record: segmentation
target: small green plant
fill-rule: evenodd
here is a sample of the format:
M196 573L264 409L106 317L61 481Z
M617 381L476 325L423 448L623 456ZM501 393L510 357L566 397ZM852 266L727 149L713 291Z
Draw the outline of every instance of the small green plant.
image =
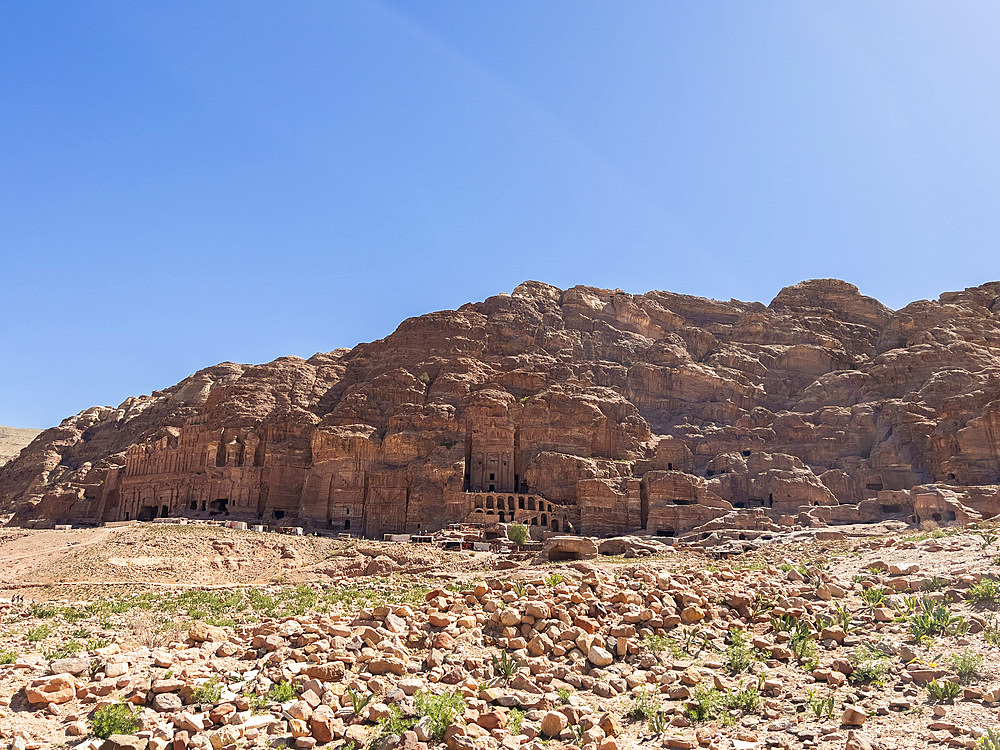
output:
M845 634L850 632L852 629L853 614L848 606L842 603L838 603L834 604L835 621L841 627Z
M730 674L736 675L749 670L755 661L753 648L748 642L745 632L737 628L730 628L728 635L728 645L726 651L726 662Z
M978 746L979 750L1000 750L1000 733L992 729L987 729L982 737L978 740Z
M57 610L53 607L47 606L43 604L34 603L29 606L29 612L30 616L39 619L48 619L53 617L57 614Z
M651 693L647 689L642 689L638 694L633 697L632 703L624 716L630 721L637 721L648 720L656 713L660 711L656 701Z
M70 640L51 651L43 652L46 659L56 659L69 657L75 654L84 647L78 640Z
M989 578L985 578L980 581L970 586L967 597L970 602L982 606L993 606L1000 602L1000 583L995 579Z
M505 650L498 655L491 656L494 675L499 678L505 683L509 683L525 663L510 655Z
M956 682L946 681L940 681L933 679L927 685L929 700L934 703L954 703L955 699L962 695L963 690L960 684Z
M28 641L33 643L41 641L50 636L52 632L51 626L44 624L35 628L27 630L26 637Z
M731 710L735 709L745 713L752 713L758 710L761 701L759 689L757 685L751 684L744 686L742 681L737 689L728 691L724 696L723 701L724 708Z
M717 718L723 706L721 693L716 688L709 688L703 685L698 685L687 704L686 713L688 718L697 724Z
M351 704L354 715L360 717L362 712L372 699L374 694L368 693L363 695L348 687L346 692Z
M925 581L922 585L922 589L927 592L932 592L944 589L948 584L948 579L935 575Z
M796 617L786 614L771 617L771 628L774 633L783 632L793 633L799 625L799 621Z
M849 659L853 668L850 679L853 684L873 684L880 685L885 681L889 668L889 658L877 651L867 644L863 644L851 653Z
M887 587L877 586L873 586L862 591L861 595L866 607L873 610L882 606L885 602L886 595L889 593Z
M949 662L952 668L958 676L961 683L968 683L973 677L977 676L985 660L984 655L970 649L966 649L960 652L950 655Z
M776 603L774 599L760 591L756 591L750 610L753 618L754 619L773 609Z
M670 640L668 637L654 634L647 634L641 641L641 646L654 653L661 653L667 650Z
M569 704L571 694L569 688L564 686L557 687L557 693L559 697L561 705L565 705Z
M545 578L546 585L551 586L557 586L562 583L564 579L563 575L557 572L554 572Z
M650 733L656 736L660 736L666 732L669 726L669 720L667 715L664 711L658 710L650 714L648 721L648 729Z
M517 581L512 584L512 590L518 598L523 598L527 593L527 588L523 581Z
M918 610L909 616L908 625L911 636L917 641L922 643L932 636L945 634L950 635L964 635L969 630L969 624L964 617L952 614L946 605L924 598Z
M696 628L686 627L681 630L681 648L685 654L694 657L698 656L708 647L712 640L712 634L706 631L702 631Z
M826 697L819 696L812 688L808 692L808 699L810 708L815 716L819 719L826 718L831 719L834 714L834 705L835 697L832 693Z
M417 694L415 703L418 714L422 717L430 717L430 734L436 743L442 742L448 726L464 713L466 704L464 698L460 692L456 691L436 695L428 692L421 692Z
M978 533L981 539L980 544L980 549L985 550L997 542L1000 536L991 532L983 531Z
M192 694L192 702L199 704L214 704L220 700L222 692L222 686L217 677L213 676L194 690Z
M0 665L6 665L15 663L17 656L16 652L12 651L0 651Z
M508 714L508 722L507 727L508 731L511 735L516 736L520 734L524 718L524 712L517 708L511 708Z
M523 524L512 524L507 527L507 535L509 540L519 547L523 547L528 537L528 528Z
M273 684L267 696L274 702L279 703L284 703L294 698L296 693L294 685L291 682L285 681Z
M101 739L106 739L115 734L131 735L139 729L140 724L138 719L129 706L122 701L96 709L90 721L92 734Z
M811 664L815 660L816 648L816 642L810 631L809 626L801 621L791 633L791 637L789 643L789 647L800 664L805 665Z
M88 640L86 644L87 651L93 651L100 648L104 648L111 644L108 638L96 637Z
M1000 646L1000 621L998 621L996 617L990 616L986 621L983 632L983 636L987 643L996 646Z
M406 731L413 727L415 720L404 717L402 710L398 705L394 704L390 706L389 715L379 720L370 747L375 748L383 738L392 735L401 735Z

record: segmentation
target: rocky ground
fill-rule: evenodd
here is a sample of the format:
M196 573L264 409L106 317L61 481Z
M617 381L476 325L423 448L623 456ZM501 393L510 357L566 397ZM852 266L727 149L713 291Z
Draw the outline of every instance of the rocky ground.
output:
M18 749L62 746L87 748L368 747L529 748L575 747L596 750L643 746L681 748L830 748L993 747L986 732L997 725L1000 698L1000 624L992 610L1000 604L1000 533L986 526L817 540L806 536L722 561L691 549L643 559L609 558L535 566L486 554L414 552L412 546L286 538L209 529L182 532L166 527L143 526L114 531L77 553L84 564L74 577L64 554L55 580L1 590L0 739ZM165 571L156 586L136 585L152 546L166 542L161 558L190 557L189 576ZM109 562L132 554L138 567L130 576ZM216 558L261 560L255 578L253 564L213 564ZM0 539L0 560L12 544L27 544L14 535ZM296 551L294 565L282 558L283 544ZM405 556L426 555L422 565Z

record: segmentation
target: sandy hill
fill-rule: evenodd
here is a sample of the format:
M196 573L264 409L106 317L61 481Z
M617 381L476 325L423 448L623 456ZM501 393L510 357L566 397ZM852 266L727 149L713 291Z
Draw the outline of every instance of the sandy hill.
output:
M2 465L17 455L21 449L30 443L32 439L42 431L38 429L24 428L16 428L4 426L0 426L0 465Z

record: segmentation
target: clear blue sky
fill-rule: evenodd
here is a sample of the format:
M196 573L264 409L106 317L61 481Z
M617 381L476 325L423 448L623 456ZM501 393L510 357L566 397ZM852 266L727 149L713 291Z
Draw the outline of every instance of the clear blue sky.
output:
M162 388L216 361L262 362L284 354L308 355L385 336L407 317L508 291L524 280L768 301L784 286L810 277L843 277L892 307L998 278L1000 223L1000 5L984 2L544 2L276 2L59 2L2 0L0 15L0 424L46 427L81 409Z

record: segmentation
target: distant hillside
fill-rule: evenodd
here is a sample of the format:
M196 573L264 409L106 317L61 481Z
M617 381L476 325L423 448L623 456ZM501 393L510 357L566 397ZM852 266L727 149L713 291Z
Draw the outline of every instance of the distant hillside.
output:
M16 428L0 426L0 466L16 456L22 448L30 443L32 439L42 431L40 429L22 428Z

